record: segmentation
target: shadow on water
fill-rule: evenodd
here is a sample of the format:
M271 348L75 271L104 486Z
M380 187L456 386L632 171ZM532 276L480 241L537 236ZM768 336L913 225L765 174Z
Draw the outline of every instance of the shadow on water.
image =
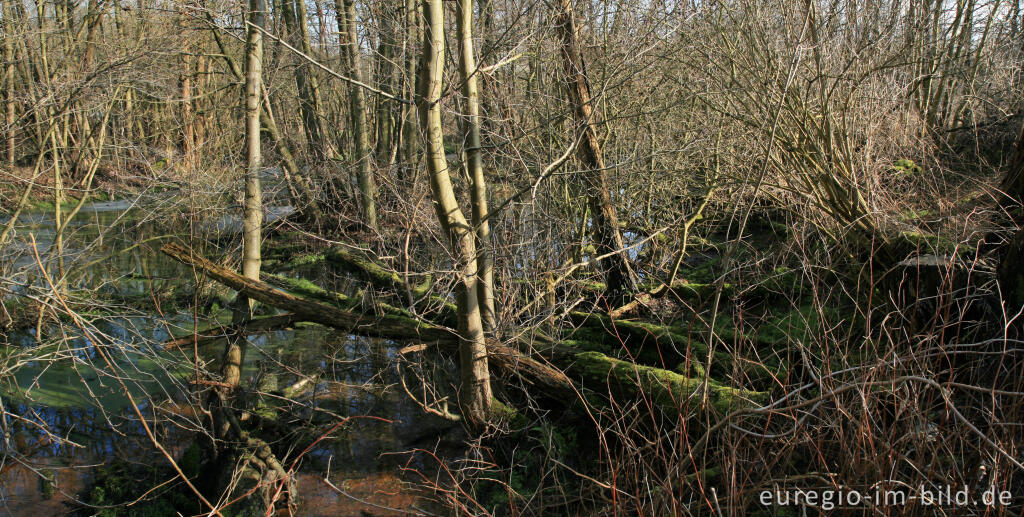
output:
M40 342L32 324L7 334L0 388L8 433L0 463L0 514L70 513L73 499L82 497L102 466L121 461L139 465L167 465L139 421L139 413L171 455L179 459L190 443L204 439L207 419L193 404L207 387L195 384L195 360L215 372L222 342L200 349L164 350L160 343L193 327L188 306L168 313L169 304L153 303L157 292L193 288L194 275L155 250L160 241L146 242L155 233L152 224L135 219L125 202L95 204L82 210L68 226L63 257L68 265L67 286L72 293L87 292L97 304L70 304L81 320L54 318L42 327L44 339ZM250 336L243 375L249 406L263 409L262 417L322 433L345 417L357 417L317 443L302 456L298 472L301 515L395 515L428 504L406 485L401 473L410 470L429 472L432 462L404 452L419 447L458 454L462 431L443 420L424 413L404 392L395 366L400 344L345 334L315 325L299 325L294 328ZM48 270L53 274L52 258L45 254L54 239L53 219L43 214L26 214L18 222L16 239L0 251L0 278L11 279L0 292L9 308L16 299L44 299L47 289L31 249L31 235ZM307 378L316 379L283 404L280 391ZM453 373L438 366L421 366L421 375L448 377ZM313 271L314 282L335 277L329 272ZM284 462L288 466L301 451L293 449Z

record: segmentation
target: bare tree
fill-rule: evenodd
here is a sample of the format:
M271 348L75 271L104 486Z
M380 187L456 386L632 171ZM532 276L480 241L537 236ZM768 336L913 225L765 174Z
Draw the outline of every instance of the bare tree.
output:
M463 120L463 125L465 136L465 160L472 183L471 193L472 221L475 230L478 272L477 291L481 309L481 319L486 330L493 331L495 327L495 312L493 286L494 280L490 233L488 218L487 185L482 162L480 115L480 94L478 86L478 73L473 44L473 28L474 4L472 0L461 0L458 5L457 25L458 29L460 77L466 109Z
M2 82L4 86L3 98L5 118L4 136L5 142L4 150L7 163L13 166L16 158L16 142L15 123L16 119L15 90L15 58L13 40L15 38L14 31L13 9L9 6L10 0L4 0L2 5L3 27L3 73Z
M623 250L624 245L617 215L611 199L607 169L597 131L597 121L584 62L580 52L574 12L571 0L561 0L556 18L556 27L561 38L561 52L566 92L572 106L576 130L582 132L583 136L578 153L580 159L588 169L583 175L583 183L592 217L596 243L596 255L605 257L599 260L605 276L607 293L616 306L630 292L636 290L635 275Z
M464 415L471 421L485 422L489 415L492 396L479 291L476 234L461 211L452 185L444 149L441 113L441 96L445 48L443 8L442 0L424 0L423 6L426 23L423 35L423 52L420 67L420 88L417 100L421 130L425 136L426 161L436 213L443 231L450 241L458 273L456 290L460 343L461 386L459 402Z
M309 62L302 61L295 68L295 79L304 130L306 135L311 160L318 165L325 163L328 155L328 146L322 127L323 114L321 104L319 81ZM290 41L307 55L312 55L313 51L309 36L305 2L301 0L282 0L282 17L289 31Z
M263 0L249 0L245 74L245 131L246 153L245 184L243 206L242 272L245 278L258 280L260 275L261 259L263 208L260 177L262 166L262 153L260 137L260 115L262 100L262 82L263 38L260 30L264 25L266 6ZM245 342L244 335L228 340L224 356L223 371L224 381L232 390L239 385ZM239 295L236 305L234 318L237 323L250 319L253 302L243 295Z
M355 85L349 85L349 109L354 158L357 169L357 178L359 194L359 203L363 224L373 230L377 230L376 199L376 188L373 173L372 156L369 141L369 131L367 119L365 93L362 87ZM361 63L357 14L354 0L336 0L335 4L340 35L341 35L345 67L350 77L361 83L365 83Z

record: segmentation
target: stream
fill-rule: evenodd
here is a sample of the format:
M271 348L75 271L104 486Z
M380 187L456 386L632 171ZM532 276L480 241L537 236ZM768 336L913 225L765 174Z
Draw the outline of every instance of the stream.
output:
M0 250L0 298L12 315L25 308L17 300L53 301L50 283L64 270L68 306L78 317L43 321L41 342L31 321L8 333L6 345L0 337L0 398L6 411L0 468L0 515L49 514L94 513L76 506L95 482L98 471L113 463L169 466L164 456L155 448L138 415L144 415L152 433L178 462L193 443L204 438L208 421L194 403L203 388L193 381L196 360L214 372L224 341L198 349L165 350L161 342L187 333L195 326L192 308L166 301L166 294L196 289L194 273L160 253L152 221L144 221L129 201L87 204L67 225L62 253L50 249L56 232L52 213L26 213L19 217L12 240ZM430 515L431 504L408 487L407 480L438 466L436 460L407 452L417 448L457 452L462 430L443 420L425 413L405 394L396 370L398 343L344 334L318 325L297 325L290 329L250 335L242 379L250 397L259 397L273 416L275 399L254 389L269 393L312 377L308 390L294 397L289 414L321 432L349 417L353 418L309 449L297 464L300 516ZM301 276L328 288L343 290L353 283L322 264L302 272ZM237 220L210 214L202 223L230 234ZM425 375L451 375L441 367L424 365ZM287 206L268 209L269 220L288 214ZM302 451L293 450L284 462L288 467ZM45 264L51 280L42 275L38 264Z

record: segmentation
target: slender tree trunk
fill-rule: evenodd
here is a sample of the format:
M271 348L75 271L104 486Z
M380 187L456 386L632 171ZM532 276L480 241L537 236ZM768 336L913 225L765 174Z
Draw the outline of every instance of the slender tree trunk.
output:
M419 62L415 57L415 51L416 43L419 39L419 22L422 8L417 0L406 0L405 11L405 60L407 83L404 90L409 93L411 99L416 96L417 67ZM419 130L415 121L416 114L414 109L407 105L403 104L401 110L401 158L400 170L407 179L412 177L411 171L415 169L417 160L419 136Z
M493 332L495 327L495 316L493 286L493 271L489 225L488 220L487 187L482 162L480 126L480 99L472 33L473 15L473 0L460 0L457 23L459 36L459 60L463 94L465 98L466 110L464 115L465 157L470 178L472 182L471 199L473 225L475 229L478 267L477 291L481 309L481 317L485 329L489 332Z
M451 182L443 144L440 100L441 96L444 58L443 7L442 0L424 0L424 12L426 23L423 38L423 48L418 103L420 125L426 139L425 146L427 164L434 204L442 229L448 236L454 252L459 277L456 287L460 342L461 388L460 405L467 420L474 422L484 422L488 416L492 398L483 325L477 287L477 269L475 235L458 205Z
M260 136L260 118L262 98L262 70L263 50L262 33L251 25L247 29L245 77L245 135L247 159L243 212L242 276L258 281L261 263L262 196L259 175L262 163L262 156ZM244 336L229 339L226 347L223 368L224 382L232 389L237 387L240 379L245 342ZM265 0L249 0L248 22L258 27L264 27ZM239 295L235 309L234 319L236 323L250 319L252 302L243 295Z
M258 280L261 261L260 257L262 213L261 187L259 175L262 164L260 133L260 117L262 94L262 68L263 50L262 33L254 27L249 27L247 34L246 93L245 97L247 166L245 180L244 221L242 270L245 277ZM250 18L253 25L262 27L265 8L264 0L250 0Z
M354 158L357 164L357 176L361 216L365 225L375 231L377 227L375 202L376 190L372 168L368 136L365 93L361 87L354 85L349 85L351 129L352 133ZM361 82L365 83L361 67L356 12L354 0L336 0L337 17L349 76Z
M62 204L64 199L63 186L63 182L61 170L61 164L55 132L51 132L50 136L52 144L53 152L52 160L53 164L54 220L55 228L57 228L54 238L52 256L56 257L58 266L58 270L56 276L56 283L58 291L63 291L65 286L65 275L63 245L63 223Z
M181 55L181 69L179 73L179 81L181 101L182 133L181 148L183 163L186 167L192 166L195 150L195 136L192 94L192 54L193 50L191 40L185 37ZM179 18L180 27L183 32L187 29L187 8L183 6Z
M4 140L5 160L12 167L15 163L15 141L16 135L14 126L16 118L14 97L15 93L15 58L13 42L13 31L15 25L12 18L14 9L10 8L9 3L13 0L3 0L3 7L0 13L3 17L4 22L3 27L4 34L3 39L3 59L4 65L2 82L3 86L4 117Z
M401 0L389 0L380 7L380 27L377 57L377 78L379 90L390 92L394 92L398 69L394 64L396 53L396 43L397 29L400 25L396 19L399 11L396 7ZM391 100L378 96L376 100L376 154L378 163L391 165L394 158L394 129L396 125L394 119L394 105Z
M573 106L575 123L578 131L582 131L582 139L578 147L578 156L589 170L584 176L584 183L593 221L593 229L596 240L596 255L600 256L623 250L624 246L618 223L618 219L610 198L608 177L602 151L596 130L597 126L584 62L580 53L577 32L571 0L560 0L561 8L556 20L556 26L562 40L562 58L568 97ZM635 290L635 278L625 254L620 252L599 261L605 275L607 295L616 305L631 291Z
M302 60L296 68L294 74L299 97L300 111L312 161L319 166L326 163L328 153L321 124L322 117L319 86L316 74L311 68L308 62ZM306 11L304 0L283 0L282 5L283 17L293 45L299 48L307 55L313 55L307 27Z
M307 179L303 177L295 159L279 130L274 119L271 114L269 103L265 101L261 104L259 119L262 127L268 134L273 141L276 149L282 160L283 168L292 197L298 211L315 226L319 225L320 216L318 203L310 189ZM222 57L232 75L238 80L243 79L243 72L235 59L228 54L223 39L218 31L214 30L212 34ZM208 19L212 20L212 16L208 13Z
M203 53L202 47L199 47L200 53L196 58L195 72L196 76L193 87L191 108L192 114L194 145L197 153L201 153L206 141L206 130L208 123L206 114L207 112L204 93L207 89L209 83L210 71L210 62Z

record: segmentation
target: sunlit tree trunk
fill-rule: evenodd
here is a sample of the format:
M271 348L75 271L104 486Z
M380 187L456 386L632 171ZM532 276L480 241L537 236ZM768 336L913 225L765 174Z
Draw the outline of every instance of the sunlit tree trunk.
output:
M317 227L320 216L317 200L310 191L307 179L301 174L296 161L288 145L284 140L269 109L269 104L264 101L260 106L259 119L262 126L274 143L275 148L282 160L284 174L294 203L298 203L297 210ZM233 77L239 80L243 80L243 72L237 61L228 54L226 46L219 32L215 29L212 34L222 57ZM208 19L212 19L208 12Z
M262 68L263 50L262 33L253 26L247 28L245 78L245 135L247 162L245 173L245 186L243 210L242 275L247 278L258 280L261 266L261 250L262 196L259 175L262 163L260 135L260 117L262 97ZM237 387L240 379L245 340L244 335L233 339L229 339L225 353L223 369L224 382L232 388ZM254 26L263 28L265 7L264 0L249 0L248 20ZM249 319L252 304L248 298L240 294L235 309L234 320L238 322Z
M210 62L202 52L196 58L195 73L197 77L194 81L191 103L194 144L197 153L201 153L206 141L206 130L208 123L208 101L205 97L210 78Z
M575 123L578 131L583 133L578 149L579 158L589 170L584 175L584 183L592 218L596 242L596 255L601 256L622 250L624 245L615 210L611 202L606 167L596 128L596 123L590 90L583 60L579 50L578 37L571 0L561 0L556 26L562 40L561 50L566 87L569 100L573 106ZM613 301L621 301L624 295L635 289L635 278L624 253L620 252L602 259L600 263L605 275L607 293Z
M460 393L460 406L467 419L474 422L484 422L489 412L492 398L483 325L477 287L477 268L475 235L458 205L451 182L443 144L443 135L440 104L444 61L444 28L442 0L424 0L424 14L426 22L423 38L423 49L419 83L420 93L417 99L421 129L426 138L425 147L427 166L435 208L442 228L449 238L454 253L459 277L456 286L460 343L461 388Z
M253 27L249 27L247 35L246 84L246 135L247 165L245 179L243 257L242 269L246 278L259 279L262 213L261 187L259 175L262 164L260 133L260 108L262 93L262 71L263 45L261 32ZM263 27L265 5L264 0L250 0L250 17L252 25Z
M63 230L63 209L62 204L64 200L63 183L61 162L57 140L54 132L49 132L52 144L53 186L54 214L54 223L57 230L54 236L53 249L52 256L56 257L58 266L56 277L56 283L58 290L63 291L65 285L64 250Z
M363 222L368 228L375 230L377 226L375 201L376 191L372 168L368 134L365 93L362 88L355 85L349 85L351 130L353 141L353 158L356 162L360 209ZM365 84L361 64L355 4L354 0L336 0L339 30L349 76Z
M458 28L460 75L466 106L464 117L465 146L465 157L470 178L472 182L471 193L472 216L476 237L478 269L477 290L481 311L481 319L486 330L492 332L495 327L495 316L493 286L493 272L488 216L487 187L482 162L480 126L480 98L472 34L473 14L473 0L460 0L459 4L457 24Z

